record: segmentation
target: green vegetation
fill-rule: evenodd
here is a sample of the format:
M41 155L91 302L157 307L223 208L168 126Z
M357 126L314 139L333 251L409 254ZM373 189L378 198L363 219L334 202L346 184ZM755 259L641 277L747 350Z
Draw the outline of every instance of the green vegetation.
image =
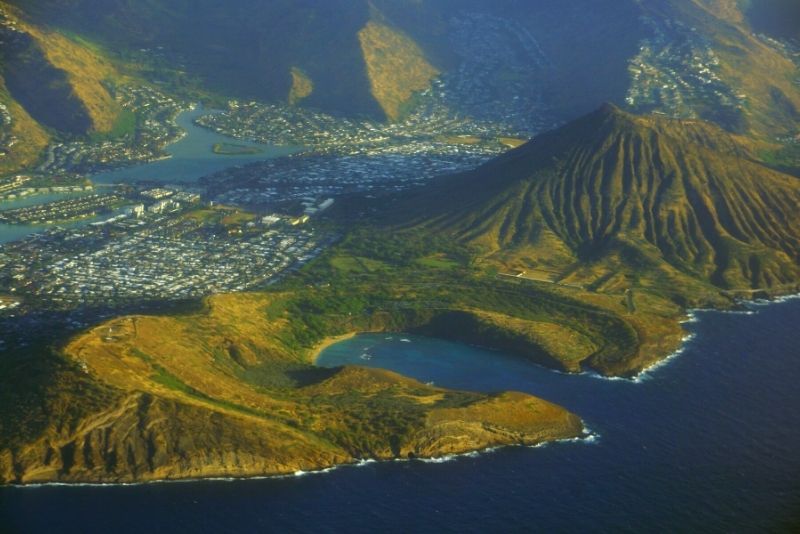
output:
M251 146L229 143L215 143L212 148L212 153L219 155L229 155L233 156L252 155L263 153L263 149L255 146Z
M91 379L80 371L79 365L54 354L53 348L44 343L39 343L22 351L5 351L0 359L0 376L4 376L4 384L0 391L0 451L16 448L36 439L56 421L66 428L75 428L82 419L114 402L119 396L113 389ZM81 402L74 402L79 397Z
M43 127L35 121L19 103L15 101L6 88L4 79L0 75L0 102L8 108L11 124L10 128L6 127L5 133L15 136L18 140L17 145L7 154L0 158L0 176L12 173L35 164L39 159L41 153L48 144L50 137Z
M9 93L17 101L30 113L36 121L54 129L70 133L86 133L92 129L92 122L87 109L76 95L69 81L67 73L49 61L41 43L29 34L24 34L16 41L14 46L4 50L2 71Z
M770 143L777 137L795 131L800 112L800 89L794 82L798 74L797 66L789 56L762 42L756 35L750 24L755 20L751 15L781 12L781 0L752 0L752 9L748 10L736 0L696 0L692 2L671 0L669 10L672 15L683 20L704 35L717 56L719 63L719 74L724 83L738 94L746 95L747 100L741 113L721 112L715 106L697 110L700 117L713 122L733 132L741 133L761 142ZM784 21L792 25L792 16L787 12ZM764 28L756 21L756 27Z
M389 272L391 267L382 261L365 257L347 256L337 256L330 259L330 263L337 271L346 274L359 274L381 272Z
M369 458L389 458L462 452L499 444L526 443L578 434L580 420L561 409L531 397L514 394L490 396L443 390L383 371L358 368L318 369L312 363L319 346L334 338L358 332L413 332L494 347L557 369L573 372L590 369L606 375L631 376L676 349L684 333L678 324L688 306L730 304L723 291L765 287L776 292L797 281L798 193L794 180L741 157L746 152L733 139L707 124L628 115L608 106L472 172L440 180L425 191L408 193L381 212L381 220L361 218L360 227L341 229L345 238L279 286L262 293L219 295L205 300L203 309L181 315L122 317L71 339L27 401L42 393L55 399L46 408L67 417L68 427L41 410L14 416L1 428L8 446L0 452L0 476L4 480L139 480L182 476L280 473ZM222 206L192 211L186 216L221 225L240 225L253 215ZM222 460L207 454L222 447L231 454ZM74 393L77 386L92 392L86 401ZM193 435L191 443L176 436Z
M91 133L89 137L92 142L99 142L108 139L114 139L135 134L137 125L137 116L133 111L126 109L122 109L109 132L104 133L96 132Z
M452 270L459 267L459 263L456 261L440 255L435 255L426 257L416 260L419 265L430 268Z
M136 5L122 0L79 0L72 2L57 0L12 0L36 25L59 28L114 51L112 56L124 72L157 85L170 93L221 105L230 97L252 100L301 103L334 111L368 115L377 119L385 116L372 93L357 35L370 18L370 7L364 3L339 0L307 7L266 4L256 0L240 0L227 7L177 5L155 0Z
M624 373L640 368L646 362L638 357L641 341L634 325L602 308L579 302L580 292L562 294L543 284L497 278L470 261L475 250L430 236L369 228L353 232L344 242L286 283L292 295L282 306L271 308L270 317L274 320L284 319L286 323L279 334L281 344L292 353L301 353L328 337L355 331L414 331L457 340L502 348L556 368L575 371L588 364L601 372ZM554 343L554 327L557 323L564 343Z
M231 410L254 415L264 415L257 411L243 407L234 403L216 399L208 396L188 385L162 367L157 364L153 364L156 373L150 377L154 382L193 398L227 410Z
M109 60L98 52L99 48L86 46L84 42L76 42L60 33L25 23L21 27L25 32L17 44L7 52L5 70L7 84L11 92L32 114L35 109L38 121L63 132L82 134L93 132L108 133L114 128L121 110L106 87L121 78Z
M255 215L250 212L244 211L238 208L221 205L217 205L211 208L198 208L190 211L182 215L183 219L189 220L209 226L213 225L217 225L223 228L231 229L240 227L244 223L255 220Z
M800 140L777 149L764 151L760 155L760 159L767 165L781 172L800 177Z
M237 0L227 9L205 6L201 9L155 1L138 6L122 0L12 0L32 27L57 28L64 41L51 40L50 55L61 48L89 62L87 84L73 74L69 80L84 103L95 83L124 74L161 86L165 92L220 105L229 97L261 101L300 103L329 111L396 119L413 107L414 95L428 88L440 70L457 67L457 55L442 38L445 21L454 14L446 3L373 1L368 3L337 0L307 8L266 5L255 0ZM600 9L593 0L577 0L569 7L547 3L515 7L511 18L509 6L486 1L476 3L476 11L513 19L539 38L553 67L543 83L548 102L559 119L569 119L587 111L603 100L623 102L630 83L628 64L649 31L639 18L644 14L656 20L677 20L703 34L720 62L719 76L732 93L746 95L742 109L724 112L698 100L696 114L767 142L792 130L800 104L800 92L793 84L797 72L788 56L759 41L743 13L747 12L756 29L786 37L786 31L768 31L781 24L793 28L794 13L787 0L757 0L748 12L734 0L670 0L646 7L634 2L605 1ZM114 121L107 97L97 90L92 96L97 105L90 109L96 131L108 131ZM490 72L500 84L515 77L499 65ZM113 63L115 73L98 77L103 62ZM68 61L56 66L74 74L83 61L74 61L70 71ZM602 13L602 24L592 14L593 8ZM267 22L281 20L280 29ZM762 25L760 15L767 15L768 23Z

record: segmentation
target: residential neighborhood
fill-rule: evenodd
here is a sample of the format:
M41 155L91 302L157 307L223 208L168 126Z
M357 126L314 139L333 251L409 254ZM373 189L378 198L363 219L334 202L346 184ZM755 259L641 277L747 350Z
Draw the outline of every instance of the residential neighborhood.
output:
M295 217L271 214L261 216L226 206L199 206L174 200L161 200L149 207L168 201L168 209L152 210L136 205L126 213L77 228L56 228L4 246L0 251L0 286L6 294L19 298L23 306L0 310L0 316L5 312L23 313L33 309L67 310L96 306L122 306L134 302L180 300L219 292L240 291L267 284L275 280L288 269L301 265L319 254L331 236L320 238L308 224L300 224ZM333 200L325 199L310 204L314 214L330 206Z
M487 160L486 156L476 154L465 154L459 157L450 155L410 155L387 154L375 156L355 155L340 156L326 155L300 155L257 162L244 166L227 169L203 178L200 182L207 187L208 197L218 202L256 208L261 208L287 202L296 201L308 196L334 196L353 193L376 193L403 190L423 184L438 175L468 170Z
M175 122L178 114L182 111L190 108L190 105L167 95L151 87L140 85L122 86L116 89L116 100L125 111L136 114L136 127L121 138L96 142L88 140L80 140L57 142L50 145L37 171L44 174L76 173L89 174L128 165L143 163L165 157L164 147L180 139L185 133Z

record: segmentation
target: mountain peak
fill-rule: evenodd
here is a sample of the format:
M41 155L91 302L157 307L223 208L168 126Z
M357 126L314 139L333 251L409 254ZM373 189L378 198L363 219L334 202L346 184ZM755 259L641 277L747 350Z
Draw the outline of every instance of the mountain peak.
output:
M800 222L796 215L800 197L796 179L749 161L729 134L702 121L682 121L654 116L638 117L609 104L469 173L443 179L401 206L397 213L418 213L415 224L447 232L458 240L480 247L485 258L509 269L525 270L535 266L573 283L592 286L613 280L628 287L639 284L687 287L702 281L726 289L756 289L780 287L800 277Z
M624 111L614 104L610 102L604 102L596 111L595 113L604 116L628 116Z
M589 133L600 131L607 134L606 128L630 128L636 122L637 117L626 112L611 102L605 102L592 112L566 125L568 127L572 126L576 131L584 129ZM551 133L567 133L574 136L574 131L559 131L563 129L558 129Z

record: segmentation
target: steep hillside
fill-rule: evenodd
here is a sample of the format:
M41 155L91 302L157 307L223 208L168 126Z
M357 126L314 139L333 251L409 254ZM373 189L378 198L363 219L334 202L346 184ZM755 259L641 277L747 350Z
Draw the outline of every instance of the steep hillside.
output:
M107 89L119 76L109 62L85 42L77 42L59 33L33 25L15 15L14 10L0 3L0 30L3 39L1 71L9 94L37 122L58 131L74 134L84 134L90 132L110 132L121 110Z
M651 286L669 292L684 293L698 281L728 290L795 288L800 280L800 189L796 178L777 173L747 159L734 138L719 129L698 121L681 121L658 117L635 117L607 104L598 111L539 138L473 172L443 179L392 209L397 221L410 216L413 224L449 234L462 241L481 246L483 256L510 269L548 271L558 280L598 288L613 284L619 287Z
M44 130L28 113L22 106L13 99L5 86L4 79L0 75L0 102L2 106L0 134L0 174L10 173L33 164L37 161L39 155L49 142L49 136Z
M137 62L152 63L151 78L162 83L179 71L219 94L245 99L298 103L336 113L397 119L416 92L427 90L433 77L463 72L469 76L455 84L468 93L448 101L456 113L478 115L474 105L536 94L536 106L519 109L530 124L570 120L609 100L638 113L657 110L679 118L703 118L734 132L752 134L766 142L797 133L800 111L800 89L794 83L799 74L785 50L757 36L739 2L732 0L574 0L567 2L552 0L388 0L274 1L236 0L224 4L183 0L151 0L134 4L123 0L12 0L34 23L84 35ZM778 0L755 0L748 14L777 12L760 6ZM454 37L467 21L471 33L466 43ZM509 69L518 53L524 61Z
M415 92L429 88L431 81L439 72L428 63L421 49L411 39L388 26L370 21L358 34L366 63L372 92L389 119L395 120L400 118L402 105L409 101Z
M418 54L419 50L410 39L401 36L383 19L378 33L369 25L376 10L367 0L333 0L329 2L303 2L239 0L224 4L209 2L194 3L183 0L152 1L136 5L123 1L80 0L68 3L56 0L27 0L16 3L35 21L91 36L116 50L144 50L142 60L157 50L169 63L200 77L208 88L224 95L249 99L298 102L332 111L386 118L381 105L386 99L385 90L405 101L416 88L393 87L381 73L386 67L372 52L393 45L385 65L413 65L417 57L405 58L404 53ZM363 30L369 38L363 48L359 34ZM310 80L314 92L307 92ZM375 93L371 82L378 84ZM372 76L366 71L369 63Z
M795 83L800 73L784 49L756 36L740 4L735 0L660 0L643 4L643 22L650 34L642 41L639 53L631 62L632 85L625 104L635 112L661 111L676 118L699 118L716 123L729 131L750 135L765 142L773 142L778 138L797 134L800 121L800 87Z
M296 67L294 67L290 70L292 78L292 85L289 93L288 102L291 105L295 105L312 94L314 89L313 81L300 69Z
M326 2L233 0L224 4L181 0L151 0L134 4L123 0L10 0L36 22L85 35L124 55L136 51L137 61L147 61L148 56L199 77L207 87L223 95L245 99L296 102L297 68L313 82L314 90L302 103L331 112L394 118L417 90L425 90L436 73L459 70L462 59L453 40L454 24L465 17L477 16L486 29L524 40L496 54L493 43L477 46L492 35L481 32L470 37L472 45L491 62L476 73L480 76L519 76L501 67L503 59L516 55L528 39L540 44L552 61L553 72L541 71L542 64L529 63L526 74L547 87L547 103L566 119L591 109L606 99L621 99L627 87L626 64L643 34L637 26L640 8L635 0L605 0L599 9L596 0L577 0L567 3L550 0L428 0L333 0ZM500 90L489 98L516 96ZM490 85L507 86L502 79L491 81ZM604 13L602 23L598 23L597 13ZM162 81L156 71L153 79Z

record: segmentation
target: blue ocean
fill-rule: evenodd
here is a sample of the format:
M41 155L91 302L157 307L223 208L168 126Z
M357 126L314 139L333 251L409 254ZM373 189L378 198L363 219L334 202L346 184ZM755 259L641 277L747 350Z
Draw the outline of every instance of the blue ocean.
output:
M688 339L680 355L633 381L559 374L504 354L428 338L392 335L363 335L331 347L321 357L321 365L356 364L387 368L445 387L484 391L519 390L543 397L579 413L592 433L587 439L530 448L506 448L479 454L434 460L373 463L278 479L160 483L133 486L81 487L48 486L0 489L0 531L22 532L334 532L799 532L800 520L800 299L765 305L752 305L749 313L696 312L686 327Z

